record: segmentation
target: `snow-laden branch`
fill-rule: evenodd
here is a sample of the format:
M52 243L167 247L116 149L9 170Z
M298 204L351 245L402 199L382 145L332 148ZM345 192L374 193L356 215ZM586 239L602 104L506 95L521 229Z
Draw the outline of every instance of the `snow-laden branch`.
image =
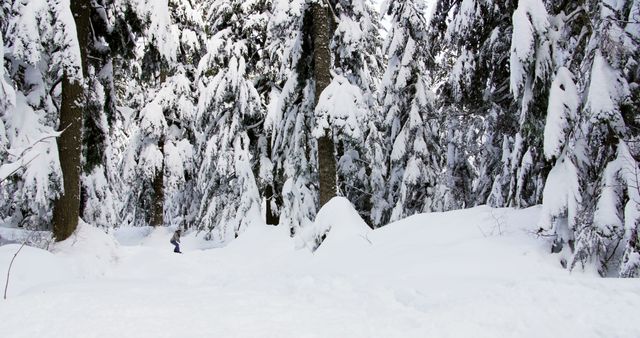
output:
M16 160L12 162L4 164L0 166L0 184L1 184L21 169L28 167L30 163L34 161L40 154L37 154L25 162L25 158L26 154L38 144L48 139L53 138L59 137L70 125L58 132L54 132L44 136L22 150L19 155L14 155L16 158Z

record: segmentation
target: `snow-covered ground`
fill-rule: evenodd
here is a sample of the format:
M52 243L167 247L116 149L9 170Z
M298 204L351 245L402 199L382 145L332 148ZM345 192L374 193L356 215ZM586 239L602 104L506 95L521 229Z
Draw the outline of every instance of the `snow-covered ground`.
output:
M560 267L557 256L549 254L547 245L532 235L540 208L521 210L478 208L453 212L418 215L374 231L368 230L339 202L320 219L332 229L323 245L313 254L305 249L298 250L285 231L276 227L254 226L225 248L216 248L191 233L183 238L184 255L173 254L169 240L171 229L121 229L109 235L85 225L74 238L55 246L51 252L25 247L15 260L7 300L0 300L0 337L399 337L640 337L637 315L640 308L640 284L638 280L602 279L591 273L569 272ZM19 246L9 244L0 247L0 270L3 280L10 260Z

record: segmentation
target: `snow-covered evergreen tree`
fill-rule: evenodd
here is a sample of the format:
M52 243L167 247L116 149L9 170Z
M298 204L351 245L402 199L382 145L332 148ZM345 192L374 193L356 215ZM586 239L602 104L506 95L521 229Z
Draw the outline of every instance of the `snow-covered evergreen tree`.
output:
M198 172L198 186L202 195L198 216L200 229L207 231L210 237L224 243L238 236L246 227L260 218L260 197L252 166L254 162L248 131L249 127L264 114L260 97L247 72L247 63L251 57L253 50L249 39L251 27L243 23L250 18L255 5L259 2L246 2L235 0L214 0L209 5L210 10L207 16L207 26L212 35L207 42L207 53L203 58L198 68L199 80L198 86L199 91L198 110L196 121L201 143L199 152L202 162Z
M193 149L195 142L194 126L195 110L194 86L195 66L201 55L203 24L200 12L188 3L170 1L166 3L150 2L143 6L133 3L123 5L117 14L134 21L129 25L125 22L117 29L125 31L120 33L122 48L135 48L136 54L131 55L132 63L124 64L131 79L121 79L126 85L121 95L122 100L129 104L120 111L127 115L140 109L132 124L124 123L130 136L121 165L125 184L131 188L124 198L123 215L126 222L136 225L148 225L175 224L189 226L194 220L196 207L186 202L195 200ZM127 40L126 32L132 29L139 35L134 41Z
M117 164L119 150L116 139L118 134L123 132L117 120L117 99L114 79L113 60L115 52L111 43L114 35L111 19L114 9L113 3L99 0L98 5L91 8L91 26L93 30L93 37L87 47L92 57L88 59L88 71L85 75L87 84L87 101L84 112L83 149L82 195L80 216L86 223L104 227L113 227L119 224L120 195L116 192L120 191L119 176Z
M314 89L312 81L312 54L310 38L311 31L308 4L303 0L294 1L274 0L273 5L273 13L269 25L267 44L270 55L274 56L276 72L275 78L277 88L273 91L278 100L272 100L266 122L266 126L271 132L271 156L273 167L274 198L268 201L279 215L280 226L288 229L292 236L301 234L303 230L311 225L317 211L318 197L317 174L314 169L317 164L317 143L311 135L313 119Z
M512 27L510 17L516 6L512 1L502 2L479 0L440 0L435 5L430 24L430 52L439 59L430 68L436 76L438 109L443 119L441 144L446 145L445 172L441 177L438 190L439 194L438 200L444 201L443 209L447 210L486 203L496 206L508 205L509 184L511 180L510 157L517 127L516 107L509 89L509 52L511 41Z
M6 135L6 129L3 121L9 107L15 105L15 91L10 79L6 75L4 61L4 57L0 57L0 154L4 160L6 159L8 142ZM4 41L2 32L0 29L0 56L4 56ZM0 176L0 180L5 180L9 172L4 173ZM6 164L1 161L0 161L0 165Z
M385 46L388 57L388 63L381 85L380 96L387 134L391 144L389 180L387 202L392 209L391 213L385 216L385 221L389 220L393 221L418 213L442 208L435 199L437 179L442 172L441 163L442 149L439 145L439 121L434 108L434 97L431 91L432 77L429 68L434 61L429 52L431 48L428 39L424 1L387 1L383 6L384 13L391 15L391 27Z
M554 248L571 260L571 268L592 266L602 275L638 276L638 244L637 233L639 220L638 203L638 150L636 146L638 120L631 107L638 106L638 47L640 43L638 28L632 24L639 16L637 2L612 1L595 1L582 5L577 4L549 5L554 13L551 42L558 67L550 92L545 130L544 150L548 160L556 160L544 190L542 226L551 228L556 237ZM590 22L592 29L584 30L583 22Z
M546 165L543 154L543 133L547 101L553 68L551 50L551 45L548 38L549 22L548 14L542 0L521 0L513 14L513 28L510 59L510 87L518 106L518 114L519 128L515 136L516 140L511 156L511 179L508 200L511 205L518 207L527 207L540 202L546 173Z
M12 102L2 110L2 119L6 131L4 143L8 153L7 160L11 161L20 158L23 163L28 165L2 185L3 202L0 208L3 219L8 219L9 223L31 228L50 229L53 202L61 193L61 174L56 139L60 107L62 75L66 72L71 78L79 72L79 58L73 20L68 2L51 1L19 1L3 4L3 14L2 34L5 40L3 57L9 61L6 65L6 76L11 80L3 78L3 88ZM5 86L9 81L14 83L15 96L11 95L11 86Z
M194 142L193 127L195 112L192 84L181 65L176 67L175 74L167 78L160 89L154 95L154 99L145 106L140 113L139 125L128 147L127 154L123 161L126 182L130 182L131 193L130 198L137 198L126 203L133 217L130 221L137 225L147 225L150 221L153 199L155 191L153 186L155 177L160 173L163 177L162 186L164 204L163 211L167 224L192 224L195 211L189 202L193 200L193 185L190 181L195 172L193 140Z
M333 139L336 154L337 174L337 184L339 193L347 198L364 218L372 221L373 200L378 197L378 204L381 200L380 189L384 190L380 180L384 162L376 162L376 153L367 151L367 147L383 148L382 140L378 136L381 119L375 94L380 81L382 63L379 15L366 0L339 0L330 2L332 13L336 22L330 46L333 56L333 78L331 83L323 93L316 93L320 99L316 111L318 124L325 124L315 131L328 128ZM373 213L380 212L373 209Z

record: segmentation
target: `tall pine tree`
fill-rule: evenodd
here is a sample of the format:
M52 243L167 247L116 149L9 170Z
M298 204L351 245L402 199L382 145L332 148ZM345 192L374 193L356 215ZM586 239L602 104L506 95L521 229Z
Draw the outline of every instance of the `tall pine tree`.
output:
M428 29L425 14L425 5L423 1L388 1L383 9L391 16L391 29L385 46L388 54L388 63L380 91L387 136L391 143L389 181L387 201L392 208L391 213L387 215L392 222L417 213L443 209L436 199L437 179L442 172L442 149L439 145L439 119L434 107L434 96L430 89L433 81L430 69L434 61L429 51Z
M264 115L260 96L249 77L247 61L249 62L254 51L250 37L251 27L243 24L249 19L258 2L246 2L235 0L215 0L209 6L210 10L207 16L208 31L212 34L207 43L209 49L199 65L199 95L197 121L199 137L202 141L199 151L202 164L198 172L198 186L202 195L198 216L200 229L207 231L209 237L224 243L236 237L252 222L260 219L260 197L253 169L254 162L248 128Z

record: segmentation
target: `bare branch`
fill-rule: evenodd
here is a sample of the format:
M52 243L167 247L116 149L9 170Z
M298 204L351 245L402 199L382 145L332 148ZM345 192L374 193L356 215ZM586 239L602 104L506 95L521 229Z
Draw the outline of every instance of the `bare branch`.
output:
M53 92L57 86L57 85L61 83L63 79L63 77L60 77L53 83L49 91L49 95L51 96L51 101L54 105L56 109L57 112L60 112L60 108L58 104L56 102L54 97Z
M9 265L6 277L6 279L4 291L4 298L6 301L7 297L7 293L9 282L10 277L10 273L12 266L13 263L15 259L22 249L24 247L31 237L31 236L36 232L32 230L28 237L24 240L22 244L14 255Z

